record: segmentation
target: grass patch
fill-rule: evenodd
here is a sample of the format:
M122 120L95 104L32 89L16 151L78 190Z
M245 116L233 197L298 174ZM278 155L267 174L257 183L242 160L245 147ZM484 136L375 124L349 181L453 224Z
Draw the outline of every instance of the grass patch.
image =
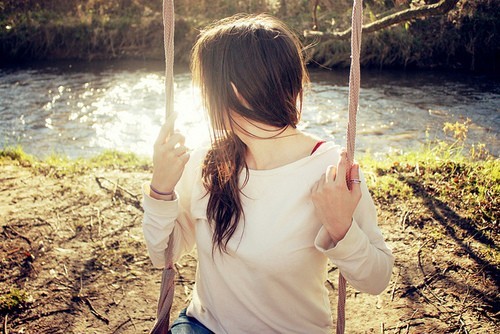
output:
M498 240L498 219L500 191L500 160L487 152L480 143L468 147L464 144L467 137L468 120L464 123L445 124L443 130L450 135L449 139L435 142L430 141L419 150L401 154L393 153L387 155L382 159L366 155L360 158L360 163L366 175L367 184L376 203L385 211L404 216L411 212L411 225L420 229L431 239L436 240L452 238L461 244L475 243L475 250L471 254L485 260L484 265L500 266L500 246Z
M426 144L421 149L400 154L396 153L389 154L382 160L376 159L369 155L365 155L361 162L365 168L378 177L389 176L398 180L408 180L423 183L433 183L435 189L432 193L444 195L474 195L481 202L496 199L491 197L492 193L498 194L499 190L500 168L499 160L490 154L481 143L473 144L469 147L465 146L470 122L468 118L464 123L444 123L443 130L448 136L447 140L432 141L428 139ZM391 186L396 182L381 181L372 178L372 184L388 191L386 184Z
M448 151L445 144L440 143L438 148L424 148L420 151L416 151L403 154L389 154L382 161L367 155L363 157L360 162L367 175L367 182L374 198L377 202L389 204L395 200L402 201L411 201L423 196L430 196L461 212L464 216L480 225L486 224L496 224L497 214L500 210L498 200L500 196L500 160L490 156L485 159L473 159L460 151L452 152L451 147Z
M31 298L27 292L21 289L11 288L9 292L4 294L0 295L0 314L4 314L22 308L22 306L29 302Z
M149 159L144 158L140 157L133 153L129 153L121 152L114 150L107 150L97 156L93 157L88 160L88 164L95 167L99 166L109 168L131 169L135 169L137 168L141 169L146 170L150 167L151 163Z
M27 153L19 146L7 147L0 150L0 164L10 163L14 162L24 167L31 167L37 172L46 175L64 176L71 174L81 174L91 170L102 169L116 169L124 171L149 171L152 165L150 159L138 156L132 153L126 153L113 150L107 150L94 157L86 158L71 159L66 156L59 154L53 154L41 160Z
M15 161L23 166L30 166L34 163L35 159L34 157L24 152L21 146L10 146L12 147L7 147L0 150L0 164L9 161Z

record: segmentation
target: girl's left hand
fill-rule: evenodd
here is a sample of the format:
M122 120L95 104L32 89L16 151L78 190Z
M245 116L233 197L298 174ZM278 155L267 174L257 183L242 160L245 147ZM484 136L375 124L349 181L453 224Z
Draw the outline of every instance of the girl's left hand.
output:
M312 200L315 207L317 216L335 243L343 239L352 224L352 220L353 214L361 198L361 190L359 182L359 165L353 164L350 171L350 189L349 189L346 178L348 166L347 153L343 151L337 167L329 166L326 173L322 177L313 187L312 192Z

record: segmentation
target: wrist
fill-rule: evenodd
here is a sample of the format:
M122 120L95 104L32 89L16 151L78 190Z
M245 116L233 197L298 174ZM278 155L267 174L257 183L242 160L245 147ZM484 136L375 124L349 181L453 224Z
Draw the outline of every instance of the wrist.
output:
M348 224L341 224L330 226L325 226L325 227L333 242L336 244L342 240L345 236L349 230L352 225L352 218Z
M150 183L150 188L151 192L157 195L164 196L170 196L174 194L174 190L173 189L169 191L170 190L163 191L165 190L161 190L155 187L151 184Z
M149 193L150 197L151 197L158 200L170 201L174 199L175 197L175 192L174 190L168 191L161 191L159 190L155 187L150 184L150 191Z

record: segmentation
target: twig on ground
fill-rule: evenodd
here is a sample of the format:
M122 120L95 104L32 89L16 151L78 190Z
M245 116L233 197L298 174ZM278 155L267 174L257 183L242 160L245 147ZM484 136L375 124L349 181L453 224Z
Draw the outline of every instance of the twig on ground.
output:
M90 216L90 224L89 222L90 226L89 233L90 239L93 243L94 242L93 235L93 216Z
M99 208L95 208L95 209L97 212L98 228L97 236L100 237L101 233L102 223L101 216L101 212Z
M459 331L460 333L463 329L463 331L465 334L469 334L469 333L467 329L466 325L462 318L462 314L460 314L459 319L460 326Z
M437 272L432 275L427 277L424 281L424 282L416 286L414 285L408 285L408 286L405 290L403 294L402 292L401 298L406 298L409 294L413 294L418 289L420 289L427 286L429 284L436 278L441 276L441 274Z
M408 321L412 320L415 315L418 311L418 309L416 309L412 314L408 320Z
M8 314L5 314L3 324L3 334L8 334L7 321L8 323Z
M81 274L80 277L80 286L78 294L78 296L81 296L82 295L83 287L83 274Z
M467 334L469 333L467 329L466 325L462 317L463 314L466 310L468 306L466 306L466 301L468 300L470 293L470 287L467 287L467 292L462 301L461 305L461 309L459 313L458 323L460 324L459 332L461 332L463 330L464 333Z
M398 272L398 275L397 275L392 288L391 295L391 303L394 299L394 298L396 286L397 285L400 274L400 272Z
M332 283L330 279L327 279L327 283L329 284L333 291L334 289L335 291L335 287L333 283Z
M135 330L135 332L137 332L137 328L134 321L133 320L133 319L128 310L127 308L126 311L126 312Z
M333 266L328 270L328 274L329 274L337 270L339 268L335 266Z
M39 319L43 317L54 315L60 313L73 313L75 309L71 308L66 308L62 309L43 312L39 314L29 317L22 319L20 319L22 323L25 323L30 321Z
M101 240L103 240L107 238L117 234L118 233L133 227L137 226L137 218L133 223L122 226L119 228L115 230L110 230L109 233L108 233L101 237Z
M427 239L420 247L418 251L417 250L418 265L424 279L423 284L424 282L425 287L427 287L429 291L439 303L441 305L443 304L443 300L438 296L434 293L433 289L430 286L427 281L427 275L424 270L423 267L421 259L421 254L422 248L426 245L427 241ZM435 272L432 276L436 276Z
M114 183L113 189L112 194L113 192L113 197L116 196L116 192L119 186L118 184L118 180L116 183ZM112 181L108 180L108 181L112 183Z
M402 217L400 221L400 225L401 225L403 232L406 228L406 223L409 215L411 211L409 210L405 210L403 213Z
M399 333L401 330L406 328L407 333L408 332L410 327L414 327L419 326L425 324L423 321L417 321L413 322L410 322L399 325L399 324L394 327L392 327L384 328L385 331L394 330L394 333ZM406 320L409 321L411 320Z
M124 300L125 296L125 292L122 285L121 285L116 289L114 289L112 295L112 299L115 305L117 306ZM117 301L115 298L115 294L117 290L121 290L122 294L122 298L121 299Z
M54 278L53 281L57 284L65 287L72 290L75 290L75 287L72 285L67 284L63 282L59 279L58 278ZM48 283L52 282L52 280L48 282Z
M109 319L99 313L93 306L90 301L87 297L83 297L77 296L77 300L82 301L88 306L92 314L97 318L107 324L109 324Z
M125 192L136 199L140 196L140 194L136 194L124 187L118 184L118 182L114 182L104 177L95 177L96 181L101 188L106 190L110 190L103 186L101 180L104 180L110 183L114 186L113 192L113 196L116 192L116 189L119 189Z
M37 217L34 219L40 223L32 223L33 219L32 217L30 217L26 218L18 219L16 224L10 224L7 226L19 228L27 227L38 227L48 225L50 226L50 223L43 219L39 217ZM24 221L28 221L27 223L23 224Z
M66 265L64 263L62 264L63 268L63 276L67 279L69 279L68 272Z
M21 238L27 242L30 247L31 247L32 241L27 237L23 235L19 232L13 227L8 225L5 225L3 226L4 230L8 230L9 231L16 236L20 237Z
M400 325L401 321L398 321L397 325L393 328L395 328L394 333L395 334L400 332ZM392 329L391 327L390 329Z
M180 278L175 280L177 281L175 282L179 283L183 283L190 284L190 285L194 284L195 281L192 279ZM331 285L331 282L330 283Z
M7 251L7 255L11 255L21 250L21 248L17 247L9 251Z
M421 272L424 278L424 282L426 277L427 276L423 268L421 260L421 254L423 247L427 244L428 240L426 240L419 248L417 252L418 265Z
M129 318L127 319L115 328L115 329L112 334L114 334L118 332L121 328L122 327L126 324L132 320Z

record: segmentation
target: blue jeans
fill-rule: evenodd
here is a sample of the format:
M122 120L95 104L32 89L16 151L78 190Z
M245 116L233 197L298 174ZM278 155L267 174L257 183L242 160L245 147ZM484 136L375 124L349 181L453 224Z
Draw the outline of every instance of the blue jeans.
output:
M214 334L212 332L196 319L192 317L186 316L186 309L183 309L180 313L178 318L174 321L171 327L170 332L172 334Z

